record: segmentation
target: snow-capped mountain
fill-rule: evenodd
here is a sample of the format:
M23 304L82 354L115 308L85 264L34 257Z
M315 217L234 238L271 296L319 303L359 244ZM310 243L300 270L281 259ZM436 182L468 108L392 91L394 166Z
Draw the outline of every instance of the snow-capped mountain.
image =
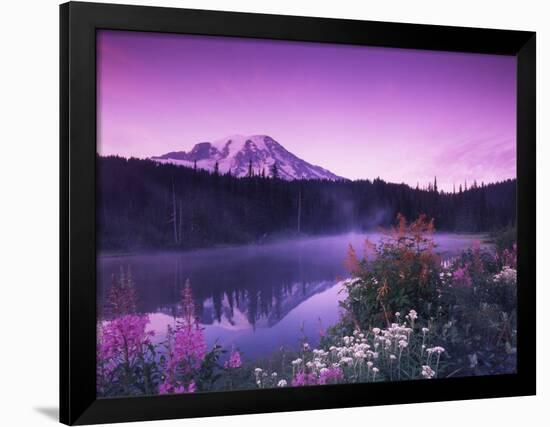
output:
M168 163L190 167L195 167L211 171L215 171L216 163L220 174L230 172L232 176L243 177L249 176L249 169L251 164L253 175L259 175L272 176L275 163L279 178L287 180L302 179L317 179L338 180L343 178L319 166L313 165L299 158L287 150L271 137L264 135L245 136L237 135L212 142L202 142L197 144L188 152L184 151L172 152L159 156L152 157L151 159L162 163Z

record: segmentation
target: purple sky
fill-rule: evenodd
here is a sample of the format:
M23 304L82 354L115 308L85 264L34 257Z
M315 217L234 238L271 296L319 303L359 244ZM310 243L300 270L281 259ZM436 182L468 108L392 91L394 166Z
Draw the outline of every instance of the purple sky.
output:
M195 143L215 140L234 134L267 134L304 160L324 167L339 175L354 179L380 177L388 181L427 184L437 174L439 187L447 190L465 181L492 182L515 176L515 90L515 57L263 40L131 32L101 31L98 35L98 153L143 157L190 149Z

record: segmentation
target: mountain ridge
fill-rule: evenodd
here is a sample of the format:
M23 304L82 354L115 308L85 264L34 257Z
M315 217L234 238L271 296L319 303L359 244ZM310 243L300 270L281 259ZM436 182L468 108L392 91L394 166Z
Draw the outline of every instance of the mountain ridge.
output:
M254 135L250 136L238 135L233 135L213 142L200 142L196 144L188 151L175 151L152 157L149 159L162 163L167 163L207 170L213 172L217 167L219 172L223 174L229 173L235 177L249 177L251 170L253 175L272 176L274 165L276 165L278 177L285 180L308 179L335 180L341 180L345 179L322 167L309 163L287 150L284 146L268 135Z

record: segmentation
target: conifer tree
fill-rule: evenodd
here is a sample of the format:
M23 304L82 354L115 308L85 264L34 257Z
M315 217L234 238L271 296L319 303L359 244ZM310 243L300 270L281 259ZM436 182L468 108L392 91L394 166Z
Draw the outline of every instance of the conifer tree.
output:
M279 173L278 169L277 162L274 162L272 166L271 167L271 174L272 178L276 179L279 178Z

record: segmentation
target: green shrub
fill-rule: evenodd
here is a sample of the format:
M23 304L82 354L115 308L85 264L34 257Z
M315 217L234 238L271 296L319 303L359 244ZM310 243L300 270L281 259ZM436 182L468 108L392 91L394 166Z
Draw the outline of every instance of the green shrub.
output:
M347 260L347 266L352 276L352 280L346 282L347 298L340 303L346 314L348 322L361 329L367 328L370 324L378 324L382 321L389 324L394 312L403 312L413 306L420 312L429 316L439 296L438 289L440 285L440 258L433 250L435 245L432 235L434 230L433 221L422 215L415 221L409 224L402 215L398 215L398 225L390 230L377 246L367 241L365 245L365 253L363 258L359 259L354 248L350 245ZM371 253L374 259L368 260Z

